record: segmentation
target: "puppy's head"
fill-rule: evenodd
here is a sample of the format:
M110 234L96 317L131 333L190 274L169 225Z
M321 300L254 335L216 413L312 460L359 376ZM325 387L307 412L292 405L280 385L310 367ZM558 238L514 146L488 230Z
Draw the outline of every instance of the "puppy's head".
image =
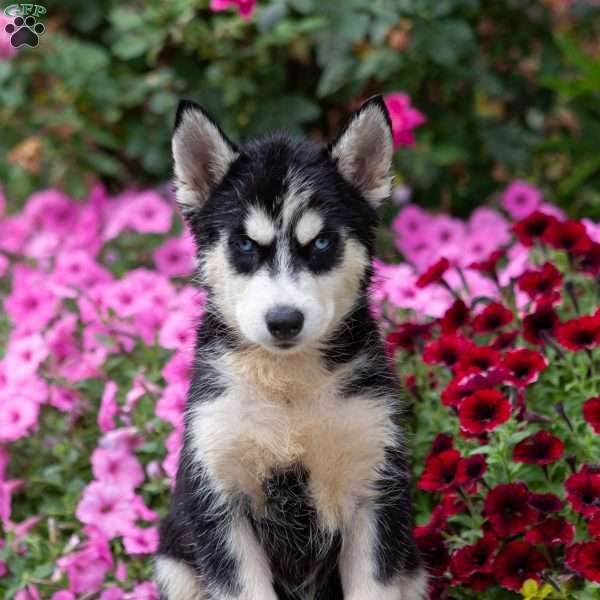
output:
M390 170L393 148L389 119L382 98L375 97L362 106L352 117L334 142L327 147L310 141L275 135L237 148L199 105L183 100L178 110L172 144L177 200L197 241L200 264L200 280L209 290L211 303L246 341L279 353L294 352L324 342L340 323L366 288L372 255L377 206L390 192Z

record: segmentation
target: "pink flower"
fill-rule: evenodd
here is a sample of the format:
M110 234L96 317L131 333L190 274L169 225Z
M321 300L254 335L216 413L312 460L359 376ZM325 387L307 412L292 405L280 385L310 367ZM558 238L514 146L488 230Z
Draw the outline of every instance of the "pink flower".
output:
M139 584L135 587L131 596L129 600L159 600L158 592L154 583L152 582L144 582Z
M48 354L48 349L41 335L37 334L33 334L13 341L9 344L5 362L6 367L11 376L15 380L21 380L29 377L35 373L40 365L46 358Z
M5 442L14 441L27 435L30 429L34 428L37 424L39 412L39 404L25 394L24 390L5 390L0 396L0 442Z
M100 596L99 600L123 600L125 597L125 592L120 588L116 586L111 586L103 591Z
M154 262L159 272L164 275L171 277L184 277L193 273L194 267L195 250L193 240L188 236L182 236L178 238L171 238L158 247L154 253Z
M13 19L0 12L0 62L15 57L17 54L17 50L10 42L11 35L5 32L6 25L13 23Z
M167 450L167 455L162 464L163 469L168 476L173 479L177 470L179 456L183 442L183 435L181 429L174 429L165 441L165 446Z
M524 181L520 180L514 180L503 192L501 198L501 205L505 208L512 218L516 220L524 218L537 209L542 201L542 196L540 190Z
M63 412L68 413L74 412L81 402L81 397L78 391L72 388L64 388L56 386L51 386L50 391L49 404L54 407Z
M167 233L171 227L173 215L173 211L157 193L151 190L147 190L135 194L130 198L128 208L129 217L128 222L130 228L139 233Z
M129 489L109 484L105 482L93 481L85 488L76 510L75 514L78 519L84 523L94 525L109 539L121 535L131 527L135 517L133 513L131 503L134 496Z
M162 369L161 373L167 384L183 384L188 385L191 379L191 375L193 363L193 356L191 352L175 352Z
M183 426L183 411L185 406L187 386L179 384L175 384L166 387L162 395L156 404L155 413L161 419L172 424L176 427Z
M0 518L2 522L6 522L10 520L11 512L11 506L12 494L22 486L23 482L22 480L10 480L6 481L0 481Z
M144 481L144 472L138 460L131 454L122 450L116 451L99 447L93 451L91 458L92 471L96 480L117 486L123 489L128 488L132 490Z
M193 345L195 330L191 321L187 316L181 313L173 313L164 323L159 333L159 343L162 347L171 349L180 350L190 349Z
M76 600L75 596L71 591L67 590L61 590L56 592L51 596L50 600Z
M118 389L117 384L113 381L107 381L105 385L101 401L100 409L98 415L98 424L102 432L106 432L115 428L114 418L118 413L118 405L116 399Z
M25 208L24 214L29 218L36 228L39 227L43 230L52 233L63 235L70 233L77 222L78 214L78 206L70 200L68 196L56 189L47 189L33 194L29 199Z
M67 250L59 255L53 275L53 280L61 285L65 285L83 289L88 289L96 285L111 282L112 276L107 270L102 267L84 250Z
M385 102L392 124L392 128L394 143L394 147L407 146L411 147L415 145L414 129L422 125L426 120L425 116L418 110L411 106L411 101L409 96L403 93L396 92L385 96Z
M41 600L41 597L35 585L29 585L24 588L16 593L13 600Z
M254 11L256 0L210 0L210 7L212 11L217 12L226 10L230 8L237 8L239 15L244 19L249 19Z
M132 527L123 535L123 543L126 551L130 554L152 554L156 552L159 540L158 529L155 527L146 528Z

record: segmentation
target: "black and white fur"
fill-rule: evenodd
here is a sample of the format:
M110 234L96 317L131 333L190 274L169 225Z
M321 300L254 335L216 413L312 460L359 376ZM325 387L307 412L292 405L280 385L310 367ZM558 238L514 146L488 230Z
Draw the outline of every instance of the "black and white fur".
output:
M185 438L170 511L163 523L160 549L156 561L156 578L163 600L423 600L427 583L412 536L410 478L399 415L398 389L386 358L378 330L366 304L378 204L389 195L393 148L389 117L379 96L365 103L330 147L277 134L236 148L198 104L181 102L172 139L177 200L197 241L200 283L208 290L207 310L198 334L194 372L186 409Z

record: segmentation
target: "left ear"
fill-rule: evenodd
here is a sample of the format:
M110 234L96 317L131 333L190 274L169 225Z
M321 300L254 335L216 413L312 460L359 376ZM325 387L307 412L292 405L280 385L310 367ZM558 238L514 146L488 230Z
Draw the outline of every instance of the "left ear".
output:
M382 96L374 96L365 103L350 119L330 149L331 156L336 160L338 170L343 177L357 188L360 192L374 207L390 195L392 178L390 174L394 149L391 122Z

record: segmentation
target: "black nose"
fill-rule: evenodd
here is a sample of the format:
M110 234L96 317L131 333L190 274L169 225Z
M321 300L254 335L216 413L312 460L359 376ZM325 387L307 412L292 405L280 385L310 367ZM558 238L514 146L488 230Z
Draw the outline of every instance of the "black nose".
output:
M303 313L293 307L285 306L278 306L268 311L266 315L266 322L269 332L277 339L283 341L290 340L299 334L302 328L304 320Z

